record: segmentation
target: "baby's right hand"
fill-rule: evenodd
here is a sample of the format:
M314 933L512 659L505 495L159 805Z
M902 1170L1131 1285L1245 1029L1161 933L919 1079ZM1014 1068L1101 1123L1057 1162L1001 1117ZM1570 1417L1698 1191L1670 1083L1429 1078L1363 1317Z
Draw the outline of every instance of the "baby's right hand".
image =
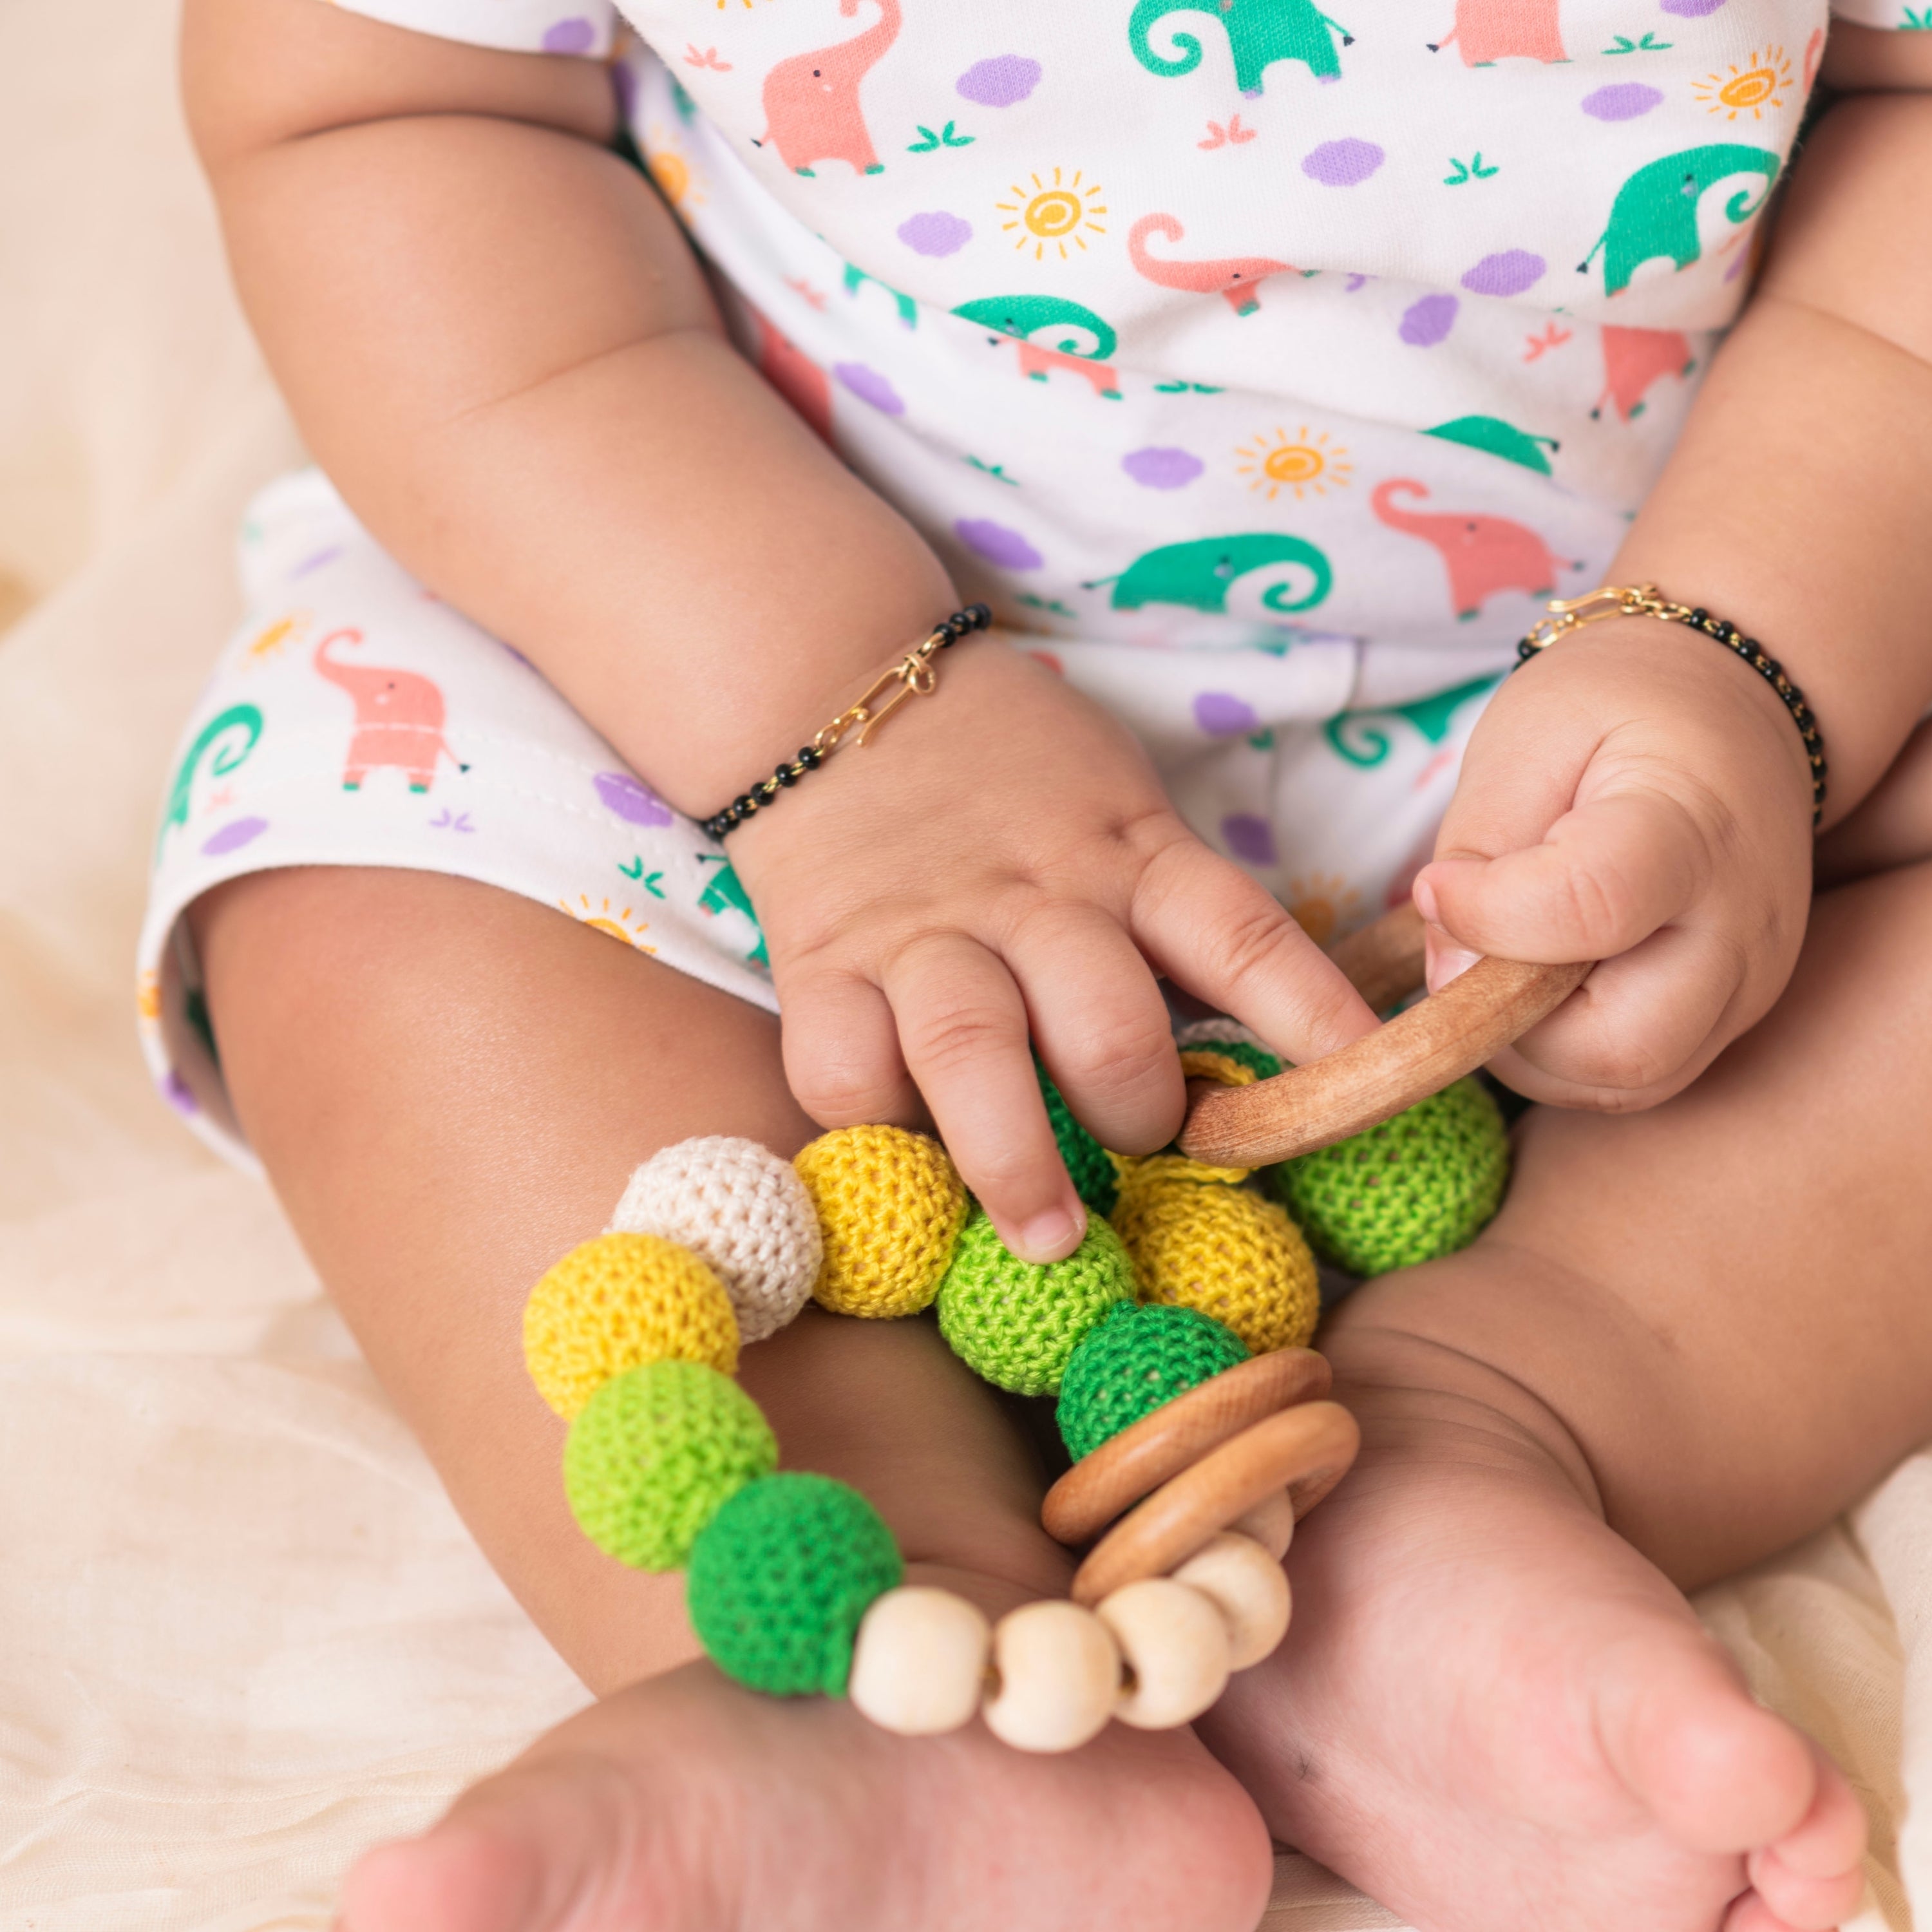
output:
M1124 728L1042 666L997 640L981 639L945 654L935 695L906 702L865 748L848 747L731 837L731 852L766 936L782 1012L787 1077L805 1110L825 1126L931 1120L1010 1248L1034 1262L1066 1256L1084 1234L1084 1213L1058 1154L1029 1054L1029 1038L1076 1116L1106 1147L1129 1154L1157 1150L1180 1130L1186 1098L1156 974L1245 1023L1292 1060L1314 1060L1373 1028L1374 1015L1263 887L1198 840L1175 813L1140 748Z

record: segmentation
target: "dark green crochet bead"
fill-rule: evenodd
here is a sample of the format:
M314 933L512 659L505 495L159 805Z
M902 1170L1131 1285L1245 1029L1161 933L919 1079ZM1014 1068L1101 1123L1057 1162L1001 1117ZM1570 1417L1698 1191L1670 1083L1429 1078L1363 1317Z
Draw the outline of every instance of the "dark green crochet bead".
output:
M1106 1152L1074 1116L1036 1056L1036 1070L1047 1113L1061 1156L1081 1200L1090 1209L1103 1216L1112 1214L1118 1191L1116 1172Z
M1066 1365L1057 1411L1057 1420L1067 1450L1076 1460L1090 1454L1112 1437L1175 1396L1249 1358L1249 1351L1238 1337L1214 1318L1185 1306L1124 1303L1115 1305L1083 1340Z
M1202 1039L1193 1040L1184 1051L1216 1053L1252 1070L1259 1078L1271 1078L1282 1071L1283 1063L1278 1056L1249 1042L1235 1040L1219 1040Z
M866 1498L836 1479L809 1472L781 1472L747 1484L721 1508L698 1537L692 1553L686 1580L686 1607L692 1624L713 1662L729 1676L758 1691L777 1696L845 1695L857 1626L873 1601L902 1582L903 1562L891 1534Z
M1270 1185L1318 1254L1354 1274L1371 1276L1451 1252L1466 1246L1496 1214L1507 1184L1510 1159L1506 1128L1494 1100L1474 1078L1466 1078L1382 1124L1338 1144L1271 1169Z

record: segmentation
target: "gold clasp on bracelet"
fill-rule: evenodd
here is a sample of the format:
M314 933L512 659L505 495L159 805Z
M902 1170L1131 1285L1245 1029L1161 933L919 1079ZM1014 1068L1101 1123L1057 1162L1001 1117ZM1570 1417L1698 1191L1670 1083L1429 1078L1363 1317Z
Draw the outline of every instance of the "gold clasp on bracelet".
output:
M937 686L937 674L931 660L947 640L944 628L937 628L902 659L882 671L860 698L814 737L813 746L822 753L831 751L856 728L853 744L862 748L871 731L910 697L932 694ZM874 700L890 688L892 694L874 710Z
M1680 622L1689 616L1688 608L1674 605L1663 598L1653 584L1630 586L1602 586L1574 600L1552 599L1545 605L1548 615L1536 621L1522 643L1528 651L1541 651L1573 631L1589 623L1618 616L1646 616L1666 617Z

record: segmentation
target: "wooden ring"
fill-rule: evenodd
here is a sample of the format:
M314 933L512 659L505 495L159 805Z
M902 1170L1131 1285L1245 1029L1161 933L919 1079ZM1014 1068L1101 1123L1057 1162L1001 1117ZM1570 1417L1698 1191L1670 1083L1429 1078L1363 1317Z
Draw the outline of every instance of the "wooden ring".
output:
M1168 1482L1113 1528L1088 1556L1073 1578L1071 1594L1076 1603L1092 1606L1130 1581L1167 1574L1204 1546L1212 1537L1273 1491L1286 1486L1294 1496L1298 1515L1304 1514L1330 1491L1352 1463L1359 1446L1359 1429L1348 1409L1326 1400L1304 1403L1256 1423Z
M1329 951L1329 958L1341 970L1366 1004L1379 1015L1426 984L1426 927L1420 914L1411 898L1337 942Z
M1178 1145L1192 1160L1229 1166L1269 1165L1324 1148L1388 1120L1481 1065L1549 1014L1580 985L1591 969L1589 963L1530 964L1487 957L1378 1030L1321 1059L1247 1086L1232 1088L1190 1082L1190 1108Z
M1068 1546L1084 1543L1135 1503L1251 1424L1283 1408L1328 1394L1333 1375L1325 1357L1306 1348L1286 1348L1253 1358L1208 1379L1140 1418L1079 1461L1051 1487L1042 1504L1041 1520L1048 1534Z

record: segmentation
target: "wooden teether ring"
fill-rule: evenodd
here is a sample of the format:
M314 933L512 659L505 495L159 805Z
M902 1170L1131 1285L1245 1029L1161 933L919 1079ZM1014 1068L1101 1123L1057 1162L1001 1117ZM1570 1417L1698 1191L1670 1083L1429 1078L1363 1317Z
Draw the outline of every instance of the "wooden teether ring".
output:
M1592 968L1588 963L1532 964L1482 958L1447 986L1368 1035L1324 1058L1250 1085L1236 1088L1190 1084L1190 1106L1178 1144L1184 1154L1204 1163L1250 1167L1279 1162L1333 1144L1392 1118L1477 1068L1542 1019L1573 992Z
M1079 1461L1054 1484L1042 1504L1042 1522L1050 1534L1069 1546L1084 1543L1138 1501L1252 1424L1296 1404L1326 1395L1333 1378L1327 1358L1309 1349L1289 1348L1260 1355L1215 1376L1139 1419Z
M1126 1584L1145 1576L1166 1575L1272 1492L1286 1486L1294 1497L1298 1516L1313 1508L1346 1474L1359 1448L1359 1430L1349 1412L1333 1402L1317 1400L1280 1412L1252 1425L1165 1484L1114 1526L1093 1550L1075 1575L1070 1594L1076 1604L1094 1605Z

